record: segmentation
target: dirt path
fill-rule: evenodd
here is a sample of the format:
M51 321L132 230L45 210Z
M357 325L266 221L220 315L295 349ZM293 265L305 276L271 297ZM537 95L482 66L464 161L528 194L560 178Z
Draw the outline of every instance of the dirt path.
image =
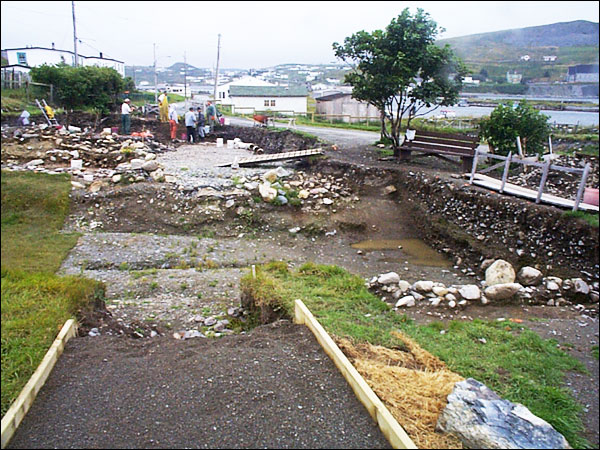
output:
M250 335L229 336L219 339L196 339L182 341L166 338L135 340L112 337L83 337L70 341L50 377L11 442L9 448L391 448L339 372L306 327L283 322L256 328Z

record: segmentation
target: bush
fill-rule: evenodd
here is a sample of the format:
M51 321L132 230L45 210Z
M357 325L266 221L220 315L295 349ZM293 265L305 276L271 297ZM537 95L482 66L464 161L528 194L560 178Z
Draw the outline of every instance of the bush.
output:
M491 149L502 155L506 155L511 151L517 151L516 137L520 137L524 155L537 154L541 156L544 151L544 145L547 141L550 131L550 127L547 116L540 113L523 100L516 106L501 104L497 106L487 119L483 119L480 124L480 136L487 141Z

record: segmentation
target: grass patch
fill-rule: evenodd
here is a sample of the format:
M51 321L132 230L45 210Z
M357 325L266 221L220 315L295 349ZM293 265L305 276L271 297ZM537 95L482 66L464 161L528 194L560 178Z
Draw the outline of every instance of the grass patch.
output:
M590 224L592 227L597 228L599 227L599 213L591 213L579 210L577 211L568 211L563 213L564 216L583 220Z
M31 272L56 272L66 254L76 243L79 235L75 233L59 233L69 210L70 177L66 174L52 175L29 173L8 172L2 171L1 176L1 240L2 266L15 270L23 270Z
M419 326L403 315L397 313L367 290L363 279L337 267L308 263L292 272L285 263L277 262L257 267L256 278L249 274L242 278L242 296L253 296L257 303L281 308L289 317L293 317L293 300L300 297L330 334L360 343L365 342L390 348L403 348L404 343L394 336L393 331L400 330L408 335L424 348L447 363L449 368L463 376L476 378L505 398L525 405L535 414L552 424L576 449L590 445L580 434L583 429L580 417L581 408L563 385L565 372L573 370L585 372L583 365L557 347L556 341L543 339L533 332L518 324L476 320L471 322L452 321L447 325L440 323Z
M2 399L1 407L3 415L32 375L66 320L76 316L102 300L104 289L102 283L79 277L59 277L54 274L70 249L75 245L78 235L61 233L61 229L69 208L70 178L66 175L51 175L7 172L1 171L1 258L2 262L1 287L1 354L2 374L1 381Z

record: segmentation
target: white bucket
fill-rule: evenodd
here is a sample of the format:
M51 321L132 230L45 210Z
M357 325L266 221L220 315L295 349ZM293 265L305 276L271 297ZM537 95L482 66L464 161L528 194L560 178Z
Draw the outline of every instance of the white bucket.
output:
M227 140L227 148L230 149L234 148L234 141L232 140Z
M217 138L216 143L216 147L223 147L223 138Z

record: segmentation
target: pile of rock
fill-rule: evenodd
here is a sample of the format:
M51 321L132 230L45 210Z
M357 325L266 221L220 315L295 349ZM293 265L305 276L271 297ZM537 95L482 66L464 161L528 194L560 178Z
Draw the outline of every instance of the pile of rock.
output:
M33 170L37 172L55 173L68 172L75 176L73 186L80 189L90 185L90 190L98 190L101 185L98 180L109 180L113 183L142 181L148 178L164 182L166 176L155 160L158 153L173 150L155 140L148 134L134 137L118 135L108 128L98 135L87 132L73 131L78 129L70 126L71 131L64 128L58 129L42 125L34 127L28 127L25 133L23 129L3 130L3 143L15 143L25 146L35 158L23 163L8 156L4 162L4 153L2 167L12 170ZM48 142L52 148L48 150L42 150L48 147Z
M393 272L377 275L367 282L367 287L383 296L383 300L394 304L395 308L406 308L416 306L445 307L450 309L467 307L470 303L475 302L484 305L505 301L518 301L530 304L545 304L551 306L559 306L566 302L576 303L579 310L585 310L585 303L599 303L599 281L589 283L581 278L566 279L550 276L545 277L538 269L526 266L521 268L517 274L511 264L500 259L495 261L484 261L485 279L479 285L475 284L446 286L442 283L426 280L420 280L412 284L400 278L398 274Z
M318 174L309 175L301 171L290 171L280 166L270 170L261 175L256 175L249 178L244 177L232 179L237 188L248 190L251 194L258 193L265 202L281 205L289 204L302 205L307 208L319 209L323 206L329 206L340 200L352 198L355 202L358 198L353 196L351 190L344 182L343 178L330 175Z
M229 319L219 319L218 317L212 316L205 317L201 315L197 315L190 318L190 322L196 323L196 327L204 327L204 333L197 328L195 328L176 332L172 335L175 339L184 340L192 338L200 337L204 338L209 337L220 337L220 336L234 333L234 331L226 327L231 323ZM230 307L227 311L227 316L234 318L238 318L243 321L245 316L249 314L249 312L240 307Z

